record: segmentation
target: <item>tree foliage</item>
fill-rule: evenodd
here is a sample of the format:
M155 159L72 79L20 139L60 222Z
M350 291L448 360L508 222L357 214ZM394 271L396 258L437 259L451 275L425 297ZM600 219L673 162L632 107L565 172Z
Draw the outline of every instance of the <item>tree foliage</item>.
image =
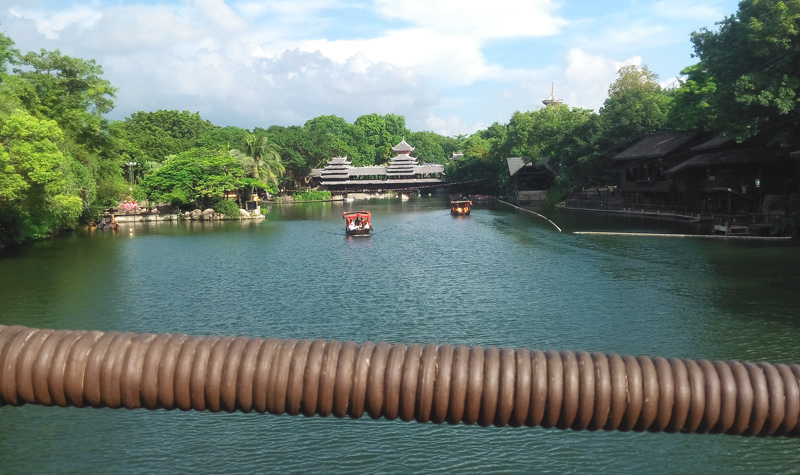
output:
M686 71L688 79L680 88L680 93L693 99L683 104L678 114L697 117L693 122L707 125L709 129L721 134L734 137L740 141L757 137L767 145L783 150L796 150L800 145L797 131L800 126L800 13L800 0L745 0L740 2L738 12L723 19L716 30L703 29L692 34L691 40L700 63Z
M615 148L624 147L635 137L648 132L660 130L666 122L671 104L671 97L657 82L658 76L649 70L647 66L640 68L634 65L619 68L617 79L609 87L608 96L599 112L602 130L606 140L604 145Z
M246 175L262 186L274 185L276 188L279 184L279 180L285 171L285 167L281 160L280 154L277 145L264 136L259 136L247 133L244 139L244 147L241 149L230 149L229 154L238 161L244 170ZM271 188L272 193L278 191L274 188ZM249 194L253 193L251 186Z
M75 227L83 210L83 204L79 196L68 186L74 183L75 174L82 169L60 151L59 146L63 140L63 133L54 120L36 118L22 110L17 110L0 121L0 209L0 244L7 244L27 239L44 237L56 229Z
M249 184L244 180L246 173L241 164L237 159L224 152L200 148L193 148L168 159L163 166L143 180L141 186L151 200L169 202L177 201L182 202L195 201L202 207L207 207L223 197L226 191L233 191Z
M121 175L124 145L120 130L101 116L113 108L114 88L102 77L102 68L94 62L62 55L59 50L22 54L14 48L10 38L0 34L0 119L2 150L2 189L0 193L0 243L9 244L43 237L55 232L76 227L81 219L91 219L101 207L118 199L124 182ZM6 72L7 65L13 65L12 72Z
M216 128L212 123L201 118L199 113L192 113L188 111L164 110L160 110L153 112L136 112L125 120L126 129L131 146L131 158L138 163L153 162L163 162L166 157L186 151L199 145L201 138L208 140L208 135L204 135L212 132Z

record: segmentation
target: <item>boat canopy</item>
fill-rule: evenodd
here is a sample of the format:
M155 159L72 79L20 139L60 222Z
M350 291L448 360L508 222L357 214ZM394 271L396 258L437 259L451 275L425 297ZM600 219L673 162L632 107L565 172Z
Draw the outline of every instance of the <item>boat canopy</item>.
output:
M348 226L351 221L363 222L370 223L371 217L371 213L368 211L359 211L357 212L343 212L343 219L346 219Z
M360 218L365 219L370 219L371 215L372 214L368 211L361 211L357 212L343 212L343 218L349 220Z

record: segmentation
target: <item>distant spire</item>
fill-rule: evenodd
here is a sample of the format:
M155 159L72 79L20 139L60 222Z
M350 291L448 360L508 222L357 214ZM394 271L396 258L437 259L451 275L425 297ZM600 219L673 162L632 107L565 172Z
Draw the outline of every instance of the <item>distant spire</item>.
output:
M558 105L563 103L563 99L559 98L556 97L554 93L554 83L551 83L551 94L549 97L542 101L543 104L549 107L550 106Z

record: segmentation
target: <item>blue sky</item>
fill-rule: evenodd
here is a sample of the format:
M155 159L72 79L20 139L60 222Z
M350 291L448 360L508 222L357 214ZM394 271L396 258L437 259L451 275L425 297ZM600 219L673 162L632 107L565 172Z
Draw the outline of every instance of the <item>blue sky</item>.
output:
M429 130L445 135L468 134L496 122L507 123L514 111L536 110L555 84L555 93L571 106L599 110L619 67L630 64L647 65L665 86L673 83L682 68L693 63L690 33L704 27L715 29L715 23L738 11L738 0L680 0L664 1L608 0L555 1L545 0L295 0L0 0L0 31L10 37L22 52L59 49L66 55L95 60L104 68L104 75L118 90L115 109L108 118L123 119L135 112L168 109L195 111L215 124L248 128L297 125L320 115L336 115L352 122L360 115L372 113L404 115L411 131Z

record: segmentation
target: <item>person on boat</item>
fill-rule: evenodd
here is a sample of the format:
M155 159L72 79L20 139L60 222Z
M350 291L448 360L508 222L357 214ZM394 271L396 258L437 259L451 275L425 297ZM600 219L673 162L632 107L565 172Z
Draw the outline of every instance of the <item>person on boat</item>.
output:
M366 230L369 230L371 227L369 221L364 220L364 224L363 228Z
M356 225L354 221L355 220L349 220L348 229L348 230L352 230L351 231L356 229Z

